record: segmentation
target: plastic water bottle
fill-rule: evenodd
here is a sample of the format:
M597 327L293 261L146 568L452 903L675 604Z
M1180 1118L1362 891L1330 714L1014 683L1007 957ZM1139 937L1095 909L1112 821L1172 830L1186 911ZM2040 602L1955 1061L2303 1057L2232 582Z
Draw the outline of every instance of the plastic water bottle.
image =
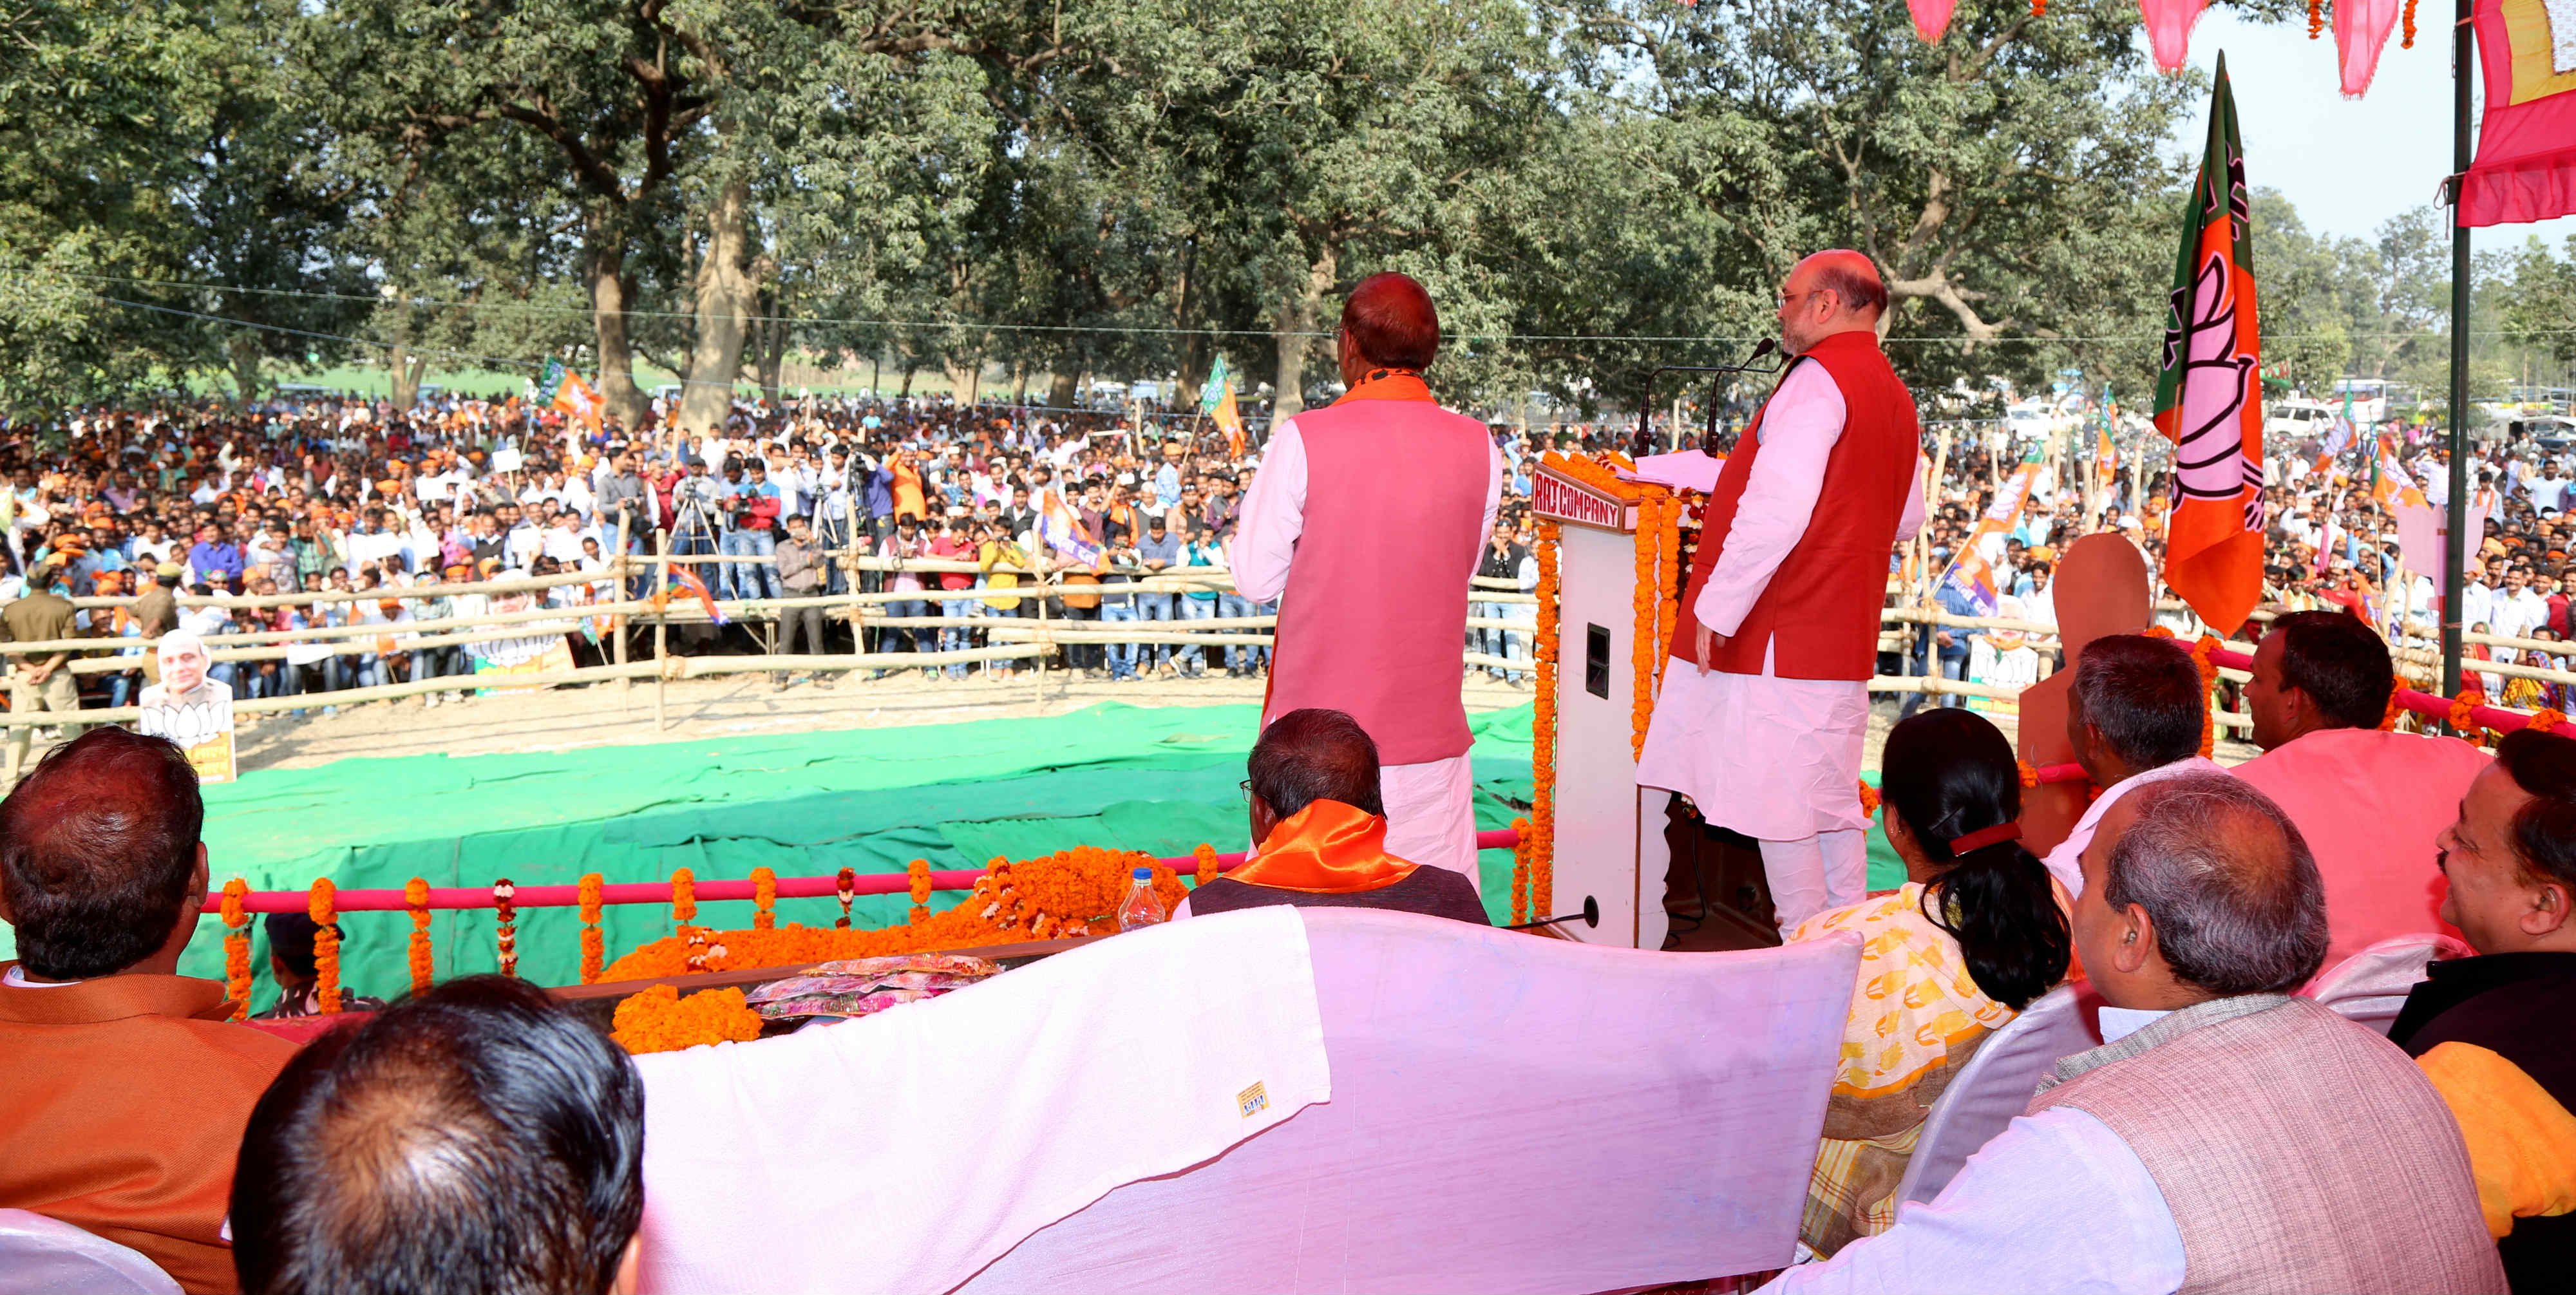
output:
M1119 929L1123 932L1165 922L1169 915L1153 887L1153 876L1151 867L1140 867L1133 870L1131 889L1118 910Z

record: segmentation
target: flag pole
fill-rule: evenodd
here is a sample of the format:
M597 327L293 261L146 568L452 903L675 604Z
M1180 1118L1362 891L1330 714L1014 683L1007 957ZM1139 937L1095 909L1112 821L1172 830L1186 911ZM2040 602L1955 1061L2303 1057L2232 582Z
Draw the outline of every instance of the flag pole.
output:
M2471 0L2457 0L2453 47L2454 81L2454 173L2447 188L2453 222L2450 360L2449 478L2441 624L2444 694L2456 696L2461 688L2463 647L2461 613L2466 552L2467 471L2468 331L2471 309L2471 231L2461 220L2465 174L2472 162L2470 124L2474 51Z

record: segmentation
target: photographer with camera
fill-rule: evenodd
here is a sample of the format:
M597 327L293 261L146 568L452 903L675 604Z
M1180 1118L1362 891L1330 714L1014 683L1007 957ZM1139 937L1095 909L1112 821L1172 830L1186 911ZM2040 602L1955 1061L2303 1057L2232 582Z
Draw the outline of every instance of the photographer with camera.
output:
M720 551L727 556L767 558L774 556L775 527L783 504L778 486L768 481L764 460L729 457L726 461ZM775 569L771 562L725 562L721 578L724 598L775 598L780 596Z
M677 556L702 556L716 553L719 504L723 495L723 483L708 476L706 463L701 457L688 460L684 476L671 484L671 553Z

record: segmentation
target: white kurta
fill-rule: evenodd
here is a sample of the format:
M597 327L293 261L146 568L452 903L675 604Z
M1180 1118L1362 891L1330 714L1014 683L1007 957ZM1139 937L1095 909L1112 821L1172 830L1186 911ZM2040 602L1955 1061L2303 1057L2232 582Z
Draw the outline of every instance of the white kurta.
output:
M1865 681L1779 679L1767 648L1762 675L1701 672L1693 663L1677 659L1666 670L1639 762L1638 783L1690 796L1707 822L1767 841L1797 841L1820 833L1865 829L1856 792L1870 707ZM1829 455L1842 434L1846 411L1840 392L1822 364L1802 363L1791 368L1764 409L1758 434L1760 449L1721 554L1693 609L1712 634L1732 635L1740 628L1781 563L1806 532L1821 493ZM1900 540L1912 536L1924 522L1920 460L1898 531Z
M1309 473L1301 435L1293 417L1274 428L1260 467L1241 501L1236 534L1228 545L1228 559L1237 591L1256 603L1275 599L1283 591L1301 530ZM1473 806L1474 781L1470 756L1463 754L1447 759L1381 768L1381 795L1389 822L1386 852L1409 861L1449 868L1478 883ZM1507 467L1499 450L1489 446L1489 478L1478 541L1491 531L1498 509Z

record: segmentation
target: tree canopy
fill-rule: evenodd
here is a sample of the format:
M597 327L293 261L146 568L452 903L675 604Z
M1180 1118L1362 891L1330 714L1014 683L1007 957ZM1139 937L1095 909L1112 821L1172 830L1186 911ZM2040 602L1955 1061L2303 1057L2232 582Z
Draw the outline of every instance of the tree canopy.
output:
M355 358L386 368L406 405L433 371L574 364L630 425L644 410L637 361L681 375L680 421L707 426L744 385L777 391L787 358L944 372L962 396L997 371L1031 399L1067 403L1086 376L1176 377L1193 394L1219 355L1288 410L1324 391L1335 302L1366 272L1401 268L1430 285L1444 312L1443 396L1506 412L1536 392L1587 407L1632 404L1650 367L1728 359L1770 332L1775 285L1800 254L1838 245L1869 252L1890 279L1890 355L1919 390L1987 395L1992 377L2029 385L2071 370L2127 394L2147 389L2185 176L2173 133L2207 85L2154 72L2128 0L1964 0L1942 42L1920 43L1896 0L1827 8L1781 0L1342 0L176 0L158 7L52 0L0 17L0 404L21 411L192 384L250 395L298 369ZM2320 239L2274 196L2255 211L2274 371L2315 386L2347 371L2407 376L2444 355L2443 228L2429 208L2367 240ZM2496 338L2565 361L2570 261L2534 247L2487 258Z

